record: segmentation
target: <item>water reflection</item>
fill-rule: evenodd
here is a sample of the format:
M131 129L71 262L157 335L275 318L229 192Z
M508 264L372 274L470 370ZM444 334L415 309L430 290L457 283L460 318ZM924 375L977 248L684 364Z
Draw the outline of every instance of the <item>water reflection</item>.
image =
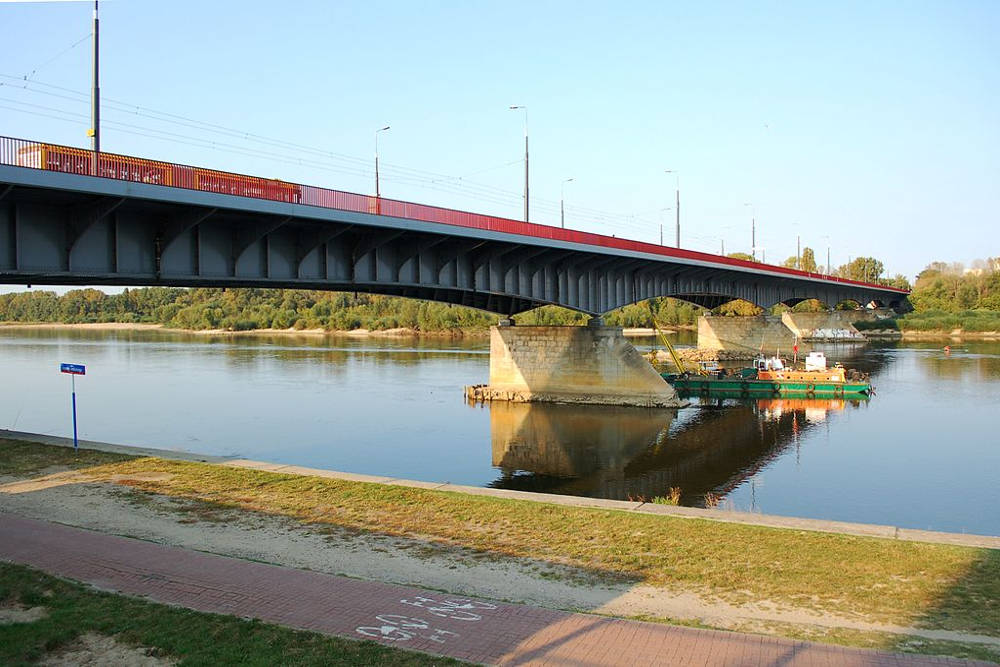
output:
M1000 411L1000 342L952 341L949 356L942 349L948 341L823 348L829 358L870 374L879 394L866 405L831 401L700 401L680 411L509 405L469 409L461 387L488 380L488 342L484 339L380 338L310 335L203 335L166 331L23 329L0 327L0 427L60 435L72 434L68 379L57 371L59 362L86 363L89 374L77 383L81 438L248 458L368 474L473 485L484 485L621 499L668 495L671 487L682 488L682 504L701 505L707 492L722 496L722 505L768 513L1000 535L1000 514L982 509L1000 506L1000 447L996 447L996 416ZM694 335L678 335L677 344L693 343Z
M866 400L774 399L747 401L724 399L694 399L702 409L677 411L536 404L494 403L490 408L493 465L501 470L502 476L490 484L495 487L625 500L669 495L671 487L680 487L682 505L704 506L707 492L724 497L789 449L797 447L804 433L825 423L830 414L867 406Z

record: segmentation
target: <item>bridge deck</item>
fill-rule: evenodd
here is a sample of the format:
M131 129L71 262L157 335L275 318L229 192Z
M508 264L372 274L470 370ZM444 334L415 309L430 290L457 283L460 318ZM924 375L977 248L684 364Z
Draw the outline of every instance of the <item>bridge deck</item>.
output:
M89 150L16 138L0 137L0 164L129 181L301 204L337 210L444 224L626 251L647 253L673 259L691 260L718 265L722 268L741 268L840 284L894 291L906 295L907 291L881 285L712 254L587 232L427 205L198 167L110 153L101 153L95 170L93 153Z

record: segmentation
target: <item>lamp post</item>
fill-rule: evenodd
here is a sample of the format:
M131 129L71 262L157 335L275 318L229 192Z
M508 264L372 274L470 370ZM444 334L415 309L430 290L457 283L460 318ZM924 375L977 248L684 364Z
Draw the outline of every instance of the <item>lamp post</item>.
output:
M98 4L99 0L95 0L93 16L93 67L92 90L92 122L89 134L92 138L93 156L94 163L92 172L94 176L99 176L100 136L100 102L99 79L99 33Z
M379 150L378 145L379 133L389 130L390 126L387 125L375 131L375 175L376 199L380 198L379 169Z
M564 187L566 183L574 182L574 178L569 178L562 181L560 191L560 223L562 228L566 227L565 226L564 207Z
M675 192L676 196L675 207L675 247L680 248L680 211L679 188L679 172L676 170L665 170L665 173L675 175Z
M752 246L751 244L752 253L751 254L754 261L756 261L756 253L755 230L755 208L753 203L744 203L744 206L751 207L752 217Z
M524 221L529 222L529 161L528 138L528 118L527 107L523 105L510 105L509 110L524 110L524 132L525 154L524 160L525 170L524 195Z

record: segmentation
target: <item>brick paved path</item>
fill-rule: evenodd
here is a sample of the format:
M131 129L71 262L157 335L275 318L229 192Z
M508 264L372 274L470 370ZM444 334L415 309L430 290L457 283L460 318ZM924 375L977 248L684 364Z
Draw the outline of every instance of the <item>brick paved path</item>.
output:
M223 557L18 517L0 512L0 559L34 566L46 572L113 590L203 611L258 618L266 622L359 639L371 638L384 644L489 664L607 665L723 665L842 666L976 664L972 662L851 649L760 636L668 626L460 598L414 588L363 581Z

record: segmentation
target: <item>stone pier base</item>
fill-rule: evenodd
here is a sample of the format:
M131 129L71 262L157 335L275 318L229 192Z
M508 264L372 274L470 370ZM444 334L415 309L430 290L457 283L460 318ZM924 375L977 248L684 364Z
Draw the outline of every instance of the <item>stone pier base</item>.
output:
M600 326L532 327L503 326L491 328L490 372L489 384L467 387L467 395L474 400L494 400L639 406L644 407L678 407L684 404L673 390L623 336L620 328Z
M811 348L799 339L785 324L780 317L768 315L760 315L748 317L704 316L698 318L698 348L704 350L722 350L732 352L743 352L749 358L763 350L766 354L771 355L781 352L791 354L794 345L798 344L800 354L806 354Z

